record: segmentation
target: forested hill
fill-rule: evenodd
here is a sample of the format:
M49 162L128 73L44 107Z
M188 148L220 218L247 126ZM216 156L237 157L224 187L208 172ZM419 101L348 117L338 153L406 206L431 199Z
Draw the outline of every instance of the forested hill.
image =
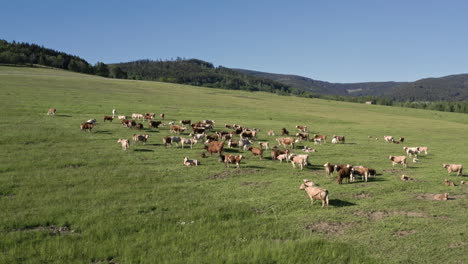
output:
M383 96L392 100L403 102L404 101L417 102L426 101L468 101L468 74L453 75L437 78L428 78L419 80L412 82L374 82L352 83L333 83L316 80L305 77L295 75L277 74L241 69L236 69L236 71L253 76L267 78L288 85L293 88L309 91L319 94L331 95L350 96L356 97L361 96L375 96L379 97Z
M289 86L269 79L256 77L243 74L231 69L220 66L215 68L211 63L196 59L179 59L167 61L141 60L124 63L112 64L127 73L129 79L133 79L157 81L169 82L199 86L237 90L259 91L263 91L281 93L290 93L291 90Z

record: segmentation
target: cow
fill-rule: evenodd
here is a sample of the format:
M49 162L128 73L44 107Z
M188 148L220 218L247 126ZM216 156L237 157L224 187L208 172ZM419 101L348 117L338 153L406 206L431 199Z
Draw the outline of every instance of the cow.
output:
M177 136L172 136L171 138L171 142L176 144L176 146L178 146L180 145L178 144L182 142L182 138Z
M351 171L351 181L355 181L356 179L355 174L360 175L365 182L367 182L370 173L369 172L369 168L368 168L361 166L352 166Z
M329 162L328 162L323 165L325 169L326 175L327 176L333 176L334 169L334 165L333 165Z
M418 153L418 154L422 154L420 153L424 152L426 156L428 153L428 147L417 147L419 148Z
M285 149L287 150L274 150L271 152L272 160L277 160L277 157L280 155L285 154L289 154L289 150Z
M117 143L120 143L122 147L123 150L125 151L129 149L130 145L130 143L128 139L118 139Z
M239 142L238 140L234 140L230 139L228 142L228 147L231 148L239 147Z
M303 133L307 132L307 126L297 125L296 124L296 128L300 131L298 132L305 132Z
M343 143L344 145L345 141L345 136L341 136L333 135L332 144L334 139L336 142L335 144L339 143Z
M352 167L342 167L338 172L338 184L342 184L343 179L345 179L346 177L348 184L350 181L352 169ZM337 166L338 165L335 165L335 170Z
M118 119L121 120L128 118L124 115L118 115Z
M405 156L394 156L390 155L389 158L392 162L393 168L395 164L402 164L403 168L406 168L407 166L407 157Z
M324 142L326 143L327 139L327 136L325 135L320 135L314 134L313 139L315 143L317 141L315 140L320 140L320 144L322 142Z
M248 150L252 152L254 156L258 156L261 158L259 159L263 159L263 149L255 147L249 147Z
M97 123L96 119L90 119L85 122L93 125L95 125Z
M162 113L161 112L160 117L163 121L165 117L165 115L166 114Z
M317 152L317 150L311 148L306 146L304 146L302 150L304 152L308 153L313 152Z
M51 115L54 116L56 112L56 109L54 108L49 108L47 114L47 115Z
M129 120L125 119L121 121L122 125L123 126L128 128L132 128L132 127L136 126L136 122L133 120Z
M400 179L402 181L415 181L414 178L408 177L410 176L402 175Z
M182 149L183 147L184 149L184 145L190 145L191 150L193 147L193 145L197 143L197 140L194 138L181 138Z
M456 186L454 182L450 181L447 179L446 180L445 178L444 183L446 186L451 186L452 187Z
M258 142L258 143L261 148L266 148L264 149L269 150L269 142Z
M290 157L289 154L279 154L281 155L278 155L277 154L276 159L280 161L281 164L283 160L289 160Z
M300 190L305 190L308 195L310 199L312 204L313 204L314 200L321 200L322 202L322 209L325 205L329 206L329 194L327 190L325 189L320 188L314 183L306 179L303 179L304 183L300 185Z
M289 131L285 128L282 128L281 130L281 134L282 136L289 135Z
M80 129L81 131L88 130L88 132L91 132L94 125L86 122L85 122L80 125Z
M210 153L210 156L212 156L212 153L218 153L220 157L223 151L225 141L217 142L219 141L212 141L214 142L210 142L208 146L207 144L204 148Z
M144 126L142 123L137 123L135 127L136 129L141 130L145 127Z
M142 144L146 144L147 140L149 139L150 135L146 134L133 134L133 139L134 143L139 143L140 141L144 143Z
M295 155L291 155L289 159L290 159L290 161L293 166L293 168L296 168L296 164L300 164L299 165L302 171L303 169L303 167L307 164L307 160L303 157Z
M393 142L394 141L395 141L393 136L384 136L384 140L388 142L389 143Z
M171 125L170 128L170 133L175 133L179 134L185 131L186 129L186 128L181 126L175 125Z
M143 119L143 115L138 113L132 113L132 119Z
M305 132L298 132L300 133L296 133L296 136L298 140L295 142L298 142L304 140L309 141L309 134Z
M275 134L273 130L269 130L267 133L268 136L275 136Z
M405 147L407 146L403 147L403 148L409 157L411 157L413 155L417 157L418 157L419 149L419 147Z
M436 200L446 200L450 199L448 197L449 194L447 193L443 193L445 194L437 194L433 196L433 199Z
M191 125L191 120L182 120L181 119L180 124L185 125Z
M213 120L202 120L202 123L209 124L214 127L215 125L215 121Z
M239 140L239 148L243 148L244 150L244 151L248 149L253 143L251 140L247 139L243 139Z
M116 109L113 109L112 112L112 117L115 118L115 116L117 113Z
M256 137L256 131L250 131L246 129L244 129L243 132L240 133L240 138L244 139L248 138L249 139L255 139Z
M443 168L446 168L448 172L449 176L451 172L457 172L457 176L463 175L462 174L463 170L463 165L459 164L443 164Z
M166 148L169 146L167 145L171 145L172 147L172 138L168 136L166 136L162 138L163 142L164 143Z
M224 157L225 166L228 168L229 168L229 163L231 163L236 164L236 168L240 168L240 163L243 158L243 156L242 155L238 156L234 155L226 154Z
M157 128L163 123L160 121L149 121L149 126L150 130L152 128Z
M277 138L276 140L280 145L285 146L283 147L289 146L293 149L294 148L294 144L295 142L294 138L290 137L286 137L284 138Z
M184 157L183 165L188 166L196 166L200 165L200 162L199 161L194 159L195 160L191 160L187 157Z

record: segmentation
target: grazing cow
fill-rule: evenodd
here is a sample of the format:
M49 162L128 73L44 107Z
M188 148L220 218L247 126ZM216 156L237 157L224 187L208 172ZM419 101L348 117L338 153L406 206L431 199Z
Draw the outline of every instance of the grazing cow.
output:
M402 181L414 181L414 178L408 177L410 176L402 175L400 179Z
M215 125L215 121L213 120L202 120L202 123L208 124L212 126L213 128Z
M155 117L151 115L153 113L145 113L144 118L144 120L149 121L150 121Z
M283 138L277 138L276 141L281 145L285 147L289 146L293 149L294 148L294 144L295 142L294 138L290 137L287 137Z
M436 200L446 200L450 199L448 197L449 194L447 193L443 193L445 194L437 194L433 196L433 199Z
M463 165L459 164L443 164L443 168L446 168L449 174L453 172L457 172L457 176L458 176L462 175L463 167Z
M246 129L245 128L241 134L240 133L240 138L244 139L248 138L249 139L255 139L256 137L256 131L250 131Z
M140 141L144 143L142 144L146 144L147 140L149 139L150 135L146 134L133 134L133 139L134 143L139 143Z
M352 171L352 167L342 167L338 172L338 184L342 184L343 179L345 179L346 177L348 184L350 181ZM335 165L335 170L337 167L337 165Z
M296 133L296 136L298 140L297 142L304 140L309 141L309 134L305 132L298 132L300 133Z
M49 108L48 113L47 111L47 115L53 115L54 116L56 112L56 109L54 108Z
M289 131L285 128L282 128L281 130L281 134L282 136L289 135Z
M393 136L384 136L384 140L388 142L389 143L395 141Z
M224 157L225 166L228 168L229 168L229 163L236 164L236 168L240 168L240 163L243 158L243 156L242 155L238 156L234 155L226 154Z
M143 115L138 113L132 113L132 119L143 119Z
M217 134L214 134L210 135L206 135L206 139L210 141L210 142L212 141L216 141L220 138L219 137Z
M335 144L339 143L343 143L344 145L345 141L345 136L341 136L333 135L332 144L334 139L336 142Z
M418 154L422 154L420 153L424 152L426 156L428 153L428 147L418 147L419 149Z
M230 139L228 142L228 147L231 148L239 147L239 142L238 140L234 140Z
M245 152L248 148L252 146L253 142L251 140L247 139L243 139L239 140L239 148L243 148Z
M198 133L200 134L194 133L190 133L189 136L190 136L197 140L203 141L205 138L206 134L204 133Z
M122 125L123 126L128 128L132 128L132 127L136 126L136 122L133 120L129 120L125 119L121 121Z
M208 145L204 147L210 154L211 157L212 155L212 153L218 153L220 157L223 151L225 141L217 142L219 141L212 141L214 142L210 142L209 145Z
M183 165L188 166L196 166L200 165L200 162L199 161L194 159L195 160L191 160L187 157L184 157Z
M327 139L327 136L325 135L320 135L314 134L313 138L315 143L317 141L315 140L320 140L320 144L322 142L324 142L326 143Z
M91 132L94 125L90 123L85 122L81 124L80 127L81 131L88 130L88 132Z
M419 152L419 147L405 147L407 146L403 147L403 148L409 157L411 157L413 155L417 157Z
M164 143L166 148L169 146L167 145L171 145L172 147L172 138L168 136L166 136L162 138L163 142Z
M390 155L389 158L392 162L393 168L395 164L402 164L404 169L405 168L407 167L407 157L405 156L394 156Z
M296 128L301 132L305 132L303 133L307 132L307 126L296 125Z
M333 176L334 169L334 165L333 165L329 162L328 162L323 165L325 169L326 173L326 176Z
M153 128L157 128L163 123L160 121L150 121L149 123L149 127L150 129Z
M393 140L391 142L395 144L400 144L402 142Z
M172 136L171 138L171 142L176 144L177 148L179 145L180 142L181 144L182 138L177 136Z
M351 181L355 181L356 179L356 177L354 175L356 174L362 177L362 179L366 182L368 181L369 173L369 169L365 167L361 166L353 166L351 169L351 176L350 174Z
M166 114L162 113L161 112L160 117L163 121L165 117L165 115Z
M290 161L293 166L293 168L296 168L296 164L300 164L299 165L302 171L304 166L305 165L307 164L306 158L302 157L295 155L296 156L291 155L290 157Z
M180 124L185 125L191 125L191 120L182 120L181 119Z
M125 151L129 149L130 145L130 143L128 139L118 139L117 143L120 143L122 147L123 150Z
M299 154L290 153L292 154L288 157L291 159L291 157L298 157L302 158L304 162L304 166L309 165L310 165L309 160L309 155L305 154L297 155Z
M171 125L170 128L170 133L175 133L179 134L185 131L186 129L186 128L181 126L175 125Z
M281 164L283 160L289 160L290 157L289 154L279 154L281 155L278 155L277 154L276 159L280 161Z
M447 179L446 180L445 178L444 183L446 186L451 186L452 187L456 186L455 183Z
M275 134L273 130L269 130L267 133L268 136L275 136Z
M137 123L135 127L136 129L141 130L145 127L144 126L142 123Z
M117 113L116 109L113 109L112 112L112 117L115 118L115 116Z
M124 115L118 115L118 119L121 120L128 118Z
M194 138L181 138L182 149L183 147L184 149L184 145L190 145L190 147L192 150L194 143L195 145L198 141Z
M313 204L314 200L321 200L322 202L322 209L325 205L329 206L329 194L327 190L325 189L320 188L314 183L306 179L304 179L304 183L300 185L300 190L305 190L308 195L310 199L312 204Z
M278 156L284 154L289 154L289 150L285 149L287 150L274 150L271 152L272 160L277 160Z
M261 148L266 148L264 149L269 150L269 142L258 142L258 143Z
M248 150L252 152L254 156L258 156L261 158L259 159L263 159L263 149L255 147L249 147Z

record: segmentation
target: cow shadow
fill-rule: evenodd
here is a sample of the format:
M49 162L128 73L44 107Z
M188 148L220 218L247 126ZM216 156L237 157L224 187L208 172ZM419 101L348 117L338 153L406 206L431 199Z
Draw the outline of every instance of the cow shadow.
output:
M341 207L354 206L357 204L350 202L345 201L338 199L331 199L330 201L329 199L329 204L335 207Z
M224 149L223 148L224 152L233 153L239 153L241 152L237 149Z
M149 130L148 130L145 132L152 133L161 133L159 131Z
M60 114L56 114L55 116L60 117L73 117L70 115Z
M95 134L111 134L113 133L107 130L99 130L101 131L96 131Z

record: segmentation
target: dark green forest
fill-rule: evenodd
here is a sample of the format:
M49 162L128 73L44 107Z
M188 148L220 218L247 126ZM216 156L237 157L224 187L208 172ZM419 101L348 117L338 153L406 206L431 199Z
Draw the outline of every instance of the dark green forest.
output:
M294 96L360 103L370 102L374 104L452 112L468 113L468 74L455 75L438 78L430 78L408 83L376 83L334 84L310 79L298 76L273 74L244 70L232 69L221 66L216 67L211 63L197 59L153 60L142 60L108 65L102 62L92 65L82 58L34 44L15 42L0 40L0 64L7 65L35 67L44 66L112 78L157 81L224 89L268 92L286 96ZM363 92L355 93L351 96L343 95L343 92L350 89L359 89L363 91L369 91L367 95Z

